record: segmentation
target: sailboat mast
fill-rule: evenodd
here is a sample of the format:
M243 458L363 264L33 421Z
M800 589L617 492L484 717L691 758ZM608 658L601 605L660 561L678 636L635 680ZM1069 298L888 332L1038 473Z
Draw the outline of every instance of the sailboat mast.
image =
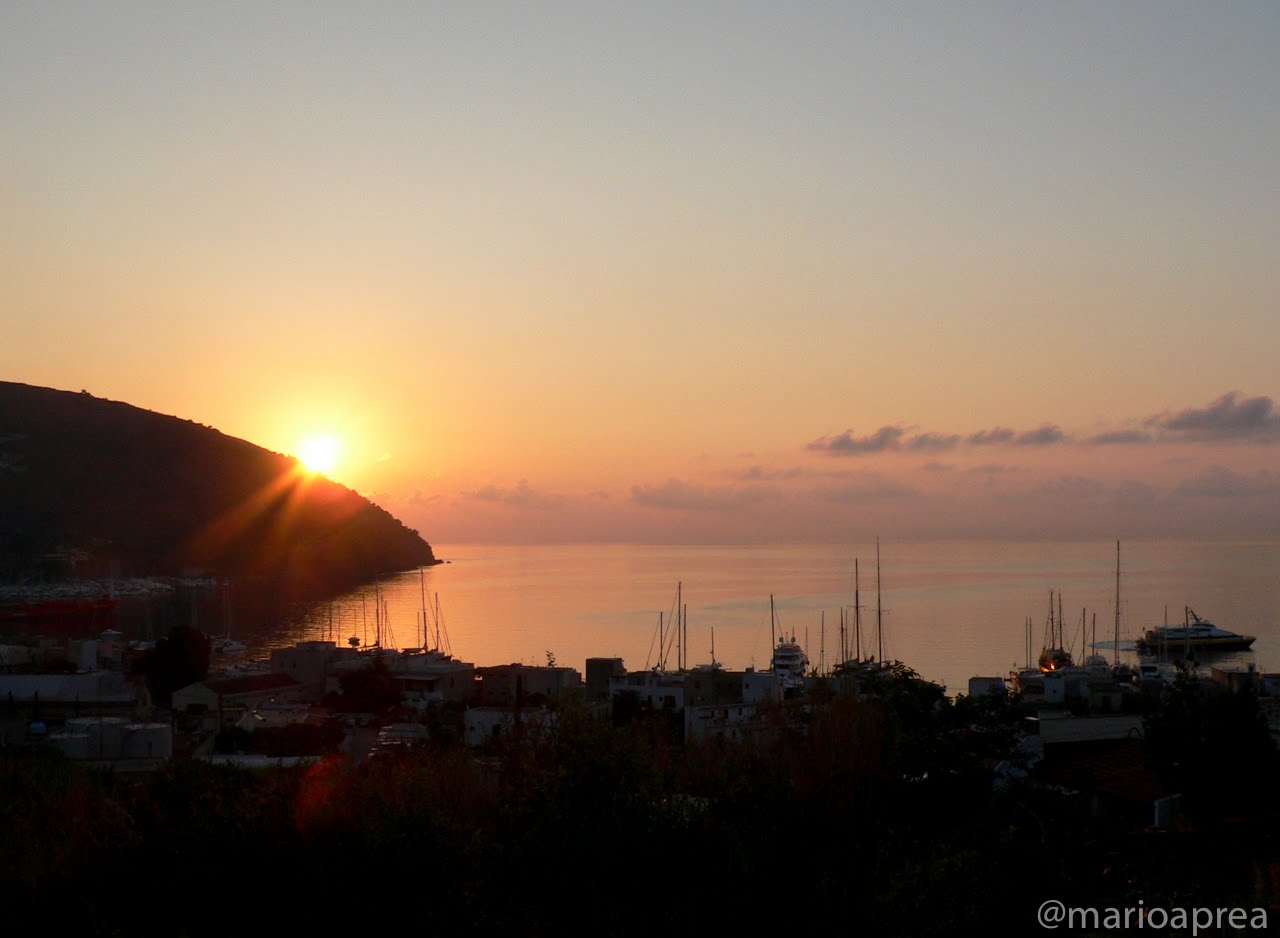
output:
M677 602L676 606L677 610L676 635L677 665L677 670L683 670L684 666L683 655L683 621L682 598L682 582L678 581L677 594Z
M1120 607L1120 542L1117 538L1116 545L1116 592L1114 626L1113 667L1118 667L1119 635Z
M665 670L665 637L663 621L664 612L660 611L659 616L659 656L657 664L658 670Z
M820 612L820 655L819 670L820 674L825 674L825 609Z
M776 650L777 646L776 633L776 616L774 604L774 598L772 594L770 596L771 622L771 655L776 658ZM771 663L771 669L774 667Z
M858 561L855 557L855 633L856 655L858 662L862 661L861 648L860 607Z
M876 544L876 571L877 593L877 635L878 661L883 664L883 641L882 618L881 591L881 575L879 542L877 537Z
M1058 611L1059 647L1065 649L1065 635L1062 608L1062 593L1060 589L1058 592Z
M422 649L427 650L429 641L427 621L427 608L425 594L425 580L424 567L419 567L422 616Z

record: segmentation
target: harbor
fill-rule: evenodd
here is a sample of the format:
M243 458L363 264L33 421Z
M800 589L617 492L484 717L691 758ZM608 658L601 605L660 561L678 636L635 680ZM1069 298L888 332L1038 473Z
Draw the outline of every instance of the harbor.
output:
M173 722L193 703L240 720L259 703L275 708L270 720L324 721L354 708L338 703L343 675L377 665L389 676L400 718L420 721L429 706L493 708L498 674L536 683L558 674L556 685L598 708L626 690L645 708L680 712L685 737L718 733L741 739L769 706L873 687L877 675L906 670L949 697L1016 694L1029 714L1044 706L1079 714L1135 714L1142 709L1134 696L1172 683L1191 649L1176 642L1150 643L1153 596L1191 562L1206 569L1179 584L1200 602L1228 592L1238 601L1251 595L1240 583L1212 581L1216 568L1197 559L1185 543L1139 544L1108 570L1098 545L894 544L886 551L875 542L845 570L835 550L821 548L471 549L449 563L381 580L329 601L300 607L274 626L249 621L235 609L237 588L217 579L183 581L186 606L174 602L175 585L155 580L121 585L117 598L91 598L88 584L55 600L50 585L11 599L5 666L18 710L39 698L44 706L120 710L131 694L144 711L127 716ZM177 625L208 636L208 671L197 690L176 687L173 710L155 709L132 661L154 650L161 616L133 612L133 629L114 621L116 605L138 595L160 596ZM1191 673L1220 684L1252 681L1263 697L1273 696L1264 654L1277 646L1276 620L1263 621L1256 612L1244 624L1258 633L1255 648L1196 647ZM15 629L37 632L57 617L16 615L18 607L49 611L64 603L63 638L14 639ZM1254 544L1213 551L1228 557L1252 556L1241 570L1265 570L1276 547ZM502 721L478 712L458 723L467 740L492 739ZM1047 616L1041 598L1040 623L1027 613L1033 576L1072 587L1049 591ZM42 661L65 672L39 696L32 674ZM1006 611L1015 594L1024 601L1021 628L1008 610L999 623L981 623L977 615ZM792 594L746 599L740 592L772 580ZM648 599L650 610L583 611ZM79 685L101 673L112 690L93 694ZM697 579L662 586L663 573L676 567ZM210 751L208 740L179 740L178 750ZM80 739L63 743L71 754L89 751ZM1079 596L1095 604L1066 613ZM214 732L224 727L207 717L200 725ZM506 708L514 692L507 690L495 706ZM527 690L546 704L547 689Z
M821 822L826 838L789 864L816 885L797 888L801 897L840 919L853 907L877 933L924 933L977 912L902 901L901 863L924 864L928 878L914 882L913 894L949 894L956 879L1000 877L1013 897L1001 907L1029 915L1040 889L1060 887L1043 870L1098 881L1101 895L1181 896L1196 888L1248 907L1261 923L1280 908L1280 881L1272 879L1274 831L1280 829L1270 803L1280 733L1280 681L1262 659L1275 626L1255 620L1256 641L1243 651L1205 652L1190 667L1176 654L1140 655L1125 617L1146 604L1141 575L1067 564L1045 580L1072 587L1044 590L1026 582L1038 564L1018 564L995 579L1026 597L1021 621L1002 621L989 637L1000 649L964 680L944 685L915 661L939 662L937 645L911 645L916 607L939 589L954 599L967 592L937 548L882 547L877 579L874 543L848 590L743 601L745 640L774 652L744 656L727 596L749 584L753 589L773 576L793 590L799 582L822 583L833 561L789 578L780 553L737 553L752 574L738 582L722 549L704 552L720 570L713 603L686 581L667 582L667 562L690 569L689 549L649 550L640 580L651 609L620 618L633 626L610 631L610 617L582 638L596 653L571 659L564 630L538 629L539 592L531 578L558 593L557 608L583 593L581 570L575 578L542 563L536 577L511 579L542 655L473 656L477 635L467 600L467 558L390 577L257 629L235 606L236 586L214 580L150 590L170 619L144 613L126 634L109 597L58 599L56 586L14 601L0 644L0 764L15 803L31 802L60 841L86 836L61 821L69 783L80 800L108 819L118 802L141 820L143 842L191 857L187 871L207 878L244 862L248 852L276 858L271 875L277 888L303 889L309 880L370 867L405 895L426 874L449 885L448 901L431 906L432 922L541 928L576 912L595 918L634 900L637 882L657 890L670 843L730 858L703 871L703 881L724 889L774 881L752 851L793 854L794 823L761 822L773 810ZM123 830L81 848L80 857L61 878L13 882L48 899L72 888L84 901L113 878L98 871L131 842ZM676 905L645 917L645 926L681 933L689 924L778 922L777 910ZM286 918L315 928L356 927L356 906L290 908ZM150 903L183 915L173 874L151 867L146 881L170 885ZM1179 578L1196 604L1224 623L1206 585ZM174 829L163 805L201 805L192 827ZM1106 619L1085 606L1068 614L1073 595L1090 593ZM497 911L479 897L501 888L512 900ZM635 656L609 654L609 641L626 635ZM521 566L537 563L539 550L507 556ZM816 607L816 627L798 611L838 600L830 612ZM538 900L559 889L570 912ZM514 856L522 874L512 883L504 856ZM995 607L989 579L980 605ZM607 852L607 865L580 861Z

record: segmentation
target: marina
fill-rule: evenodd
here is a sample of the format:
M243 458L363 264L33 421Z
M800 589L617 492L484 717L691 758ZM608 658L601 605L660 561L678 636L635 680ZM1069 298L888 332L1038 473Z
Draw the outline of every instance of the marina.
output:
M854 560L862 558L860 656L907 661L921 676L962 694L973 674L1002 673L1025 664L1023 623L1030 614L1042 622L1046 589L1058 589L1077 616L1063 626L1064 642L1080 662L1090 655L1078 617L1081 607L1098 616L1098 652L1136 668L1139 624L1161 619L1164 607L1185 597L1259 638L1250 652L1225 652L1215 657L1225 667L1280 660L1280 542L1126 541L1121 598L1119 648L1111 634L1116 590L1114 542L882 541L882 651L877 648L875 585L867 571L875 556L875 544L708 547L610 545L515 547L488 545L443 546L439 554L452 562L425 570L427 595L438 593L454 652L475 661L542 663L548 651L569 663L604 654L644 665L650 648L659 611L667 611L677 582L683 582L685 662L710 661L713 627L716 659L732 668L768 668L771 657L770 598L773 594L778 635L795 636L814 667L819 663L824 617L828 669L836 663L840 610L847 610L847 645L855 648ZM263 647L334 635L341 639L374 631L375 588L369 585L328 603L298 609L293 620L241 640ZM376 587L399 645L412 645L423 606L417 571L384 580Z

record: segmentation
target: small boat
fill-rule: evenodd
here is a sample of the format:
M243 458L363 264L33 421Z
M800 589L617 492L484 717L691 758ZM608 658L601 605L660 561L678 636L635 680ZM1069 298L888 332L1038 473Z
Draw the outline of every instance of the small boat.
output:
M1246 650L1256 641L1255 636L1243 635L1216 627L1210 622L1199 617L1190 607L1186 607L1184 625L1164 625L1149 629L1136 643L1140 650L1178 649L1183 648L1206 650Z
M225 635L211 638L211 654L227 658L239 657L246 654L249 648L243 643L232 639L230 635Z

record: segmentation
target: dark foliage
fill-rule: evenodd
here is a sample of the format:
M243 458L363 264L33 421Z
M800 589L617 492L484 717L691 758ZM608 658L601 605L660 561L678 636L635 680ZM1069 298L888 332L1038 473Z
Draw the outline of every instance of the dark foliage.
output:
M329 754L336 753L343 736L340 724L336 720L319 724L292 724L280 727L260 727L251 732L236 727L220 732L215 742L217 751L228 753L253 753L276 757L301 756L320 753Z
M295 596L320 595L383 573L436 562L429 545L382 509L343 486L302 471L296 461L195 423L91 396L0 382L0 575L17 576L36 573L101 572L109 568L125 574L176 574L195 567L232 575L267 578Z
M362 668L342 673L339 678L340 694L329 698L329 703L336 709L343 712L381 713L397 705L401 696L381 658L376 656L368 665Z
M1168 789L1183 794L1186 809L1200 822L1215 821L1260 810L1274 801L1278 756L1254 693L1247 688L1234 691L1203 682L1182 666L1175 681L1143 720L1149 755Z
M215 936L266 932L366 933L409 926L421 934L662 934L789 932L801 927L848 934L938 936L999 926L1033 932L1038 903L1053 897L1083 905L1264 905L1276 899L1269 877L1278 857L1267 829L1154 835L1100 821L1080 795L1033 786L993 795L985 762L1009 731L1011 716L996 700L945 701L906 677L875 700L834 697L813 711L807 734L775 729L749 744L674 739L659 714L633 713L615 725L568 701L550 730L530 724L481 760L456 745L442 744L354 767L338 757L298 769L249 772L181 762L134 781L82 770L60 760L0 758L0 907L58 907L58 928L66 933Z
M154 648L135 661L135 668L145 676L152 699L158 704L168 707L174 691L203 679L208 672L212 645L207 635L200 630L184 626L176 626L168 635L157 642Z

